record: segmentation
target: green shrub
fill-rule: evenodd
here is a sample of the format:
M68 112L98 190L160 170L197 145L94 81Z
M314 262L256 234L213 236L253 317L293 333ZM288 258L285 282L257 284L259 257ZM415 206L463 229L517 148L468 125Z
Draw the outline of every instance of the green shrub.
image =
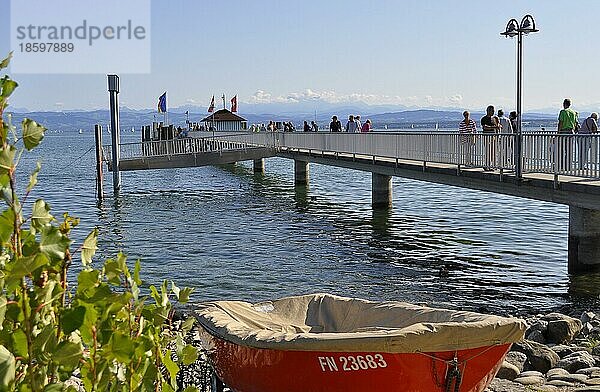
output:
M21 155L37 147L44 137L45 128L29 118L22 121L20 133L4 116L7 100L18 85L6 75L0 79L0 196L5 205L0 218L0 391L50 391L75 390L75 386L63 384L75 374L87 391L175 391L179 365L193 363L199 354L195 348L184 343L183 336L192 327L193 319L186 320L178 331L170 329L173 310L170 298L186 303L192 290L164 283L159 287L150 286L150 296L141 296L140 261L131 272L122 253L106 261L101 269L93 268L92 258L97 250L97 230L93 230L79 246L75 247L69 235L80 221L65 213L59 222L50 212L50 206L42 199L27 204L28 196L37 183L37 176L41 167L39 162L31 174L22 199L17 193L17 169ZM69 268L77 255L83 265L74 287L69 287ZM9 66L10 55L0 63L0 70ZM175 363L172 354L179 359ZM173 347L174 353L166 347Z

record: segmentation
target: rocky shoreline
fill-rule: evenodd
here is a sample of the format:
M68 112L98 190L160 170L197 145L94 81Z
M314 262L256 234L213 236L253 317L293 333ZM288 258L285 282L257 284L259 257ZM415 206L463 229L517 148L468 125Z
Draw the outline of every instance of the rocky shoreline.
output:
M528 327L523 341L513 344L498 373L486 392L565 392L578 391L583 392L596 391L600 392L600 316L588 311L577 317L556 313L524 317ZM183 369L180 375L180 385L182 389L186 386L194 385L202 391L209 391L209 370L204 360L200 359L196 363ZM201 347L196 327L186 337L187 341L195 346Z
M525 318L528 326L524 341L513 344L495 379L487 390L488 392L553 391L600 391L600 317L592 312L585 312L578 317L573 317L558 313L552 313Z

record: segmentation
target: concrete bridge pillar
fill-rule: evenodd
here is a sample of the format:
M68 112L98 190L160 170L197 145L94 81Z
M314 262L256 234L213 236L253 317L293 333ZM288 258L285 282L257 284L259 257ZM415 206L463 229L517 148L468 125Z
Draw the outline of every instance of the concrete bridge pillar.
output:
M392 206L392 187L391 176L383 175L375 173L372 173L372 207L376 209L389 208Z
M265 170L265 167L264 158L259 159L253 160L253 169L254 173L257 173L264 174Z
M569 206L569 229L568 252L568 269L569 273L575 273L595 271L600 271L600 211L573 206Z
M296 160L294 160L294 176L296 185L308 185L309 181L309 166L308 162Z

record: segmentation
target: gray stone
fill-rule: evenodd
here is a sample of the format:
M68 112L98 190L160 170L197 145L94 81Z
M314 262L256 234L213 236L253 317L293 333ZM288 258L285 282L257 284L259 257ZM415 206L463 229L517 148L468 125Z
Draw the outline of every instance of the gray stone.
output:
M541 385L545 383L545 379L543 377L535 376L528 376L524 377L519 377L514 380L514 382L524 385Z
M546 339L544 335L541 331L535 330L533 331L532 331L527 335L527 339L538 343L544 344L546 343Z
M594 326L589 322L584 322L582 328L580 332L580 335L588 335L594 330Z
M527 355L521 352L514 351L510 351L505 357L505 361L510 363L516 366L519 370L521 372L523 371L525 362L527 361Z
M532 370L529 371L521 372L520 377L544 377L544 376L541 372Z
M519 375L520 371L519 371L518 367L506 361L504 361L501 366L496 375L496 378L511 380L511 381L515 379Z
M546 378L550 379L554 379L552 378L558 376L563 376L570 375L570 373L564 369L560 368L553 368L546 373Z
M564 369L572 373L576 373L578 370L591 367L595 365L595 361L591 354L585 351L581 351L569 355L559 361L556 366Z
M582 387L574 389L575 392L600 392L600 386L585 386L587 387Z
M538 331L544 334L546 333L548 324L548 321L544 320L534 320L527 329L525 335L526 336L535 331Z
M558 363L560 359L556 353L547 347L539 343L524 340L513 344L512 350L515 351L524 353L527 357L527 361L525 364L525 368L538 371L544 374Z
M564 358L564 357L577 351L575 347L559 344L561 345L556 345L550 348L557 353L560 358Z
M571 383L584 383L588 378L589 377L583 374L567 374L565 375L556 375L547 379L552 380L558 380L565 381ZM555 385L557 384L552 384Z
M600 345L596 345L598 346L593 347L591 351L592 354L598 356L600 355Z
M573 387L574 385L573 383L562 380L552 380L547 382L547 385L550 385L558 387Z
M600 378L589 378L591 379L587 379L585 382L586 385L596 385L600 386Z
M511 381L502 379L494 378L486 390L486 392L525 392L527 391L526 387L520 384L515 383Z
M595 319L596 316L595 313L591 312L584 312L580 317L580 321L584 324L589 322Z
M580 369L575 373L580 374L584 374L590 376L594 373L596 372L600 372L600 367L591 367L587 368Z
M557 343L565 343L570 342L581 329L582 325L581 321L568 316L557 313L551 313L542 318L548 322L546 334L547 341Z

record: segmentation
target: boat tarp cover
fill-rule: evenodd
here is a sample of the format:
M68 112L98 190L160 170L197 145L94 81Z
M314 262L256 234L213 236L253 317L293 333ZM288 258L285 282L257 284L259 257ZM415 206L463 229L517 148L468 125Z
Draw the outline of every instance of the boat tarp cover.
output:
M353 298L348 298L324 294L310 294L254 304L238 301L222 301L202 303L196 311L196 316L202 327L212 335L235 344L256 348L302 351L357 352L377 352L400 353L450 351L511 343L522 340L526 326L523 320L461 311L430 308L401 302L375 302Z

